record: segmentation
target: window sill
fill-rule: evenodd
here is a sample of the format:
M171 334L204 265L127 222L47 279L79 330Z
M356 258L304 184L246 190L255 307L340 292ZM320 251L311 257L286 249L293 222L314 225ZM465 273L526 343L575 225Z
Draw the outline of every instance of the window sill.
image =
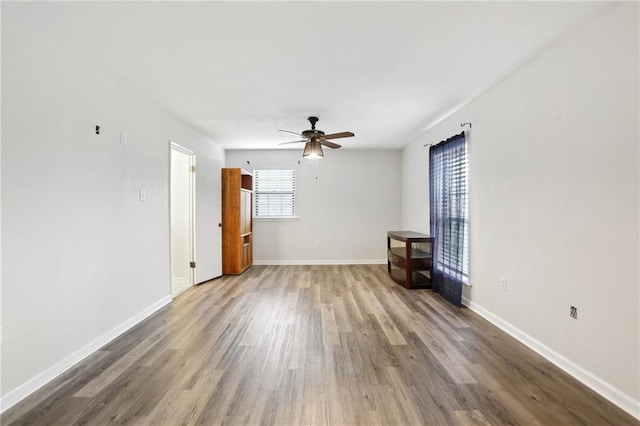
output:
M253 221L260 222L265 221L263 222L273 221L278 222L297 221L301 218L296 216L292 217L291 216L281 217L274 216L272 217L253 217Z

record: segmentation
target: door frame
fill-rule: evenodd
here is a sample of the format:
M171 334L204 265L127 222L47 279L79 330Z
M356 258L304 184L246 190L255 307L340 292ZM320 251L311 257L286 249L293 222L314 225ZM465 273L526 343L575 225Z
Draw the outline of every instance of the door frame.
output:
M169 260L170 264L170 286L169 291L172 298L177 297L172 294L173 279L172 266L172 260L171 227L172 222L171 211L172 200L171 197L171 189L172 169L171 162L172 152L175 151L188 155L189 159L189 165L191 169L189 177L189 227L188 231L189 239L188 245L189 257L189 261L195 263L196 261L196 159L195 152L178 144L169 139L169 226L170 256ZM187 275L189 280L187 289L194 286L197 281L197 263L196 267L192 267Z

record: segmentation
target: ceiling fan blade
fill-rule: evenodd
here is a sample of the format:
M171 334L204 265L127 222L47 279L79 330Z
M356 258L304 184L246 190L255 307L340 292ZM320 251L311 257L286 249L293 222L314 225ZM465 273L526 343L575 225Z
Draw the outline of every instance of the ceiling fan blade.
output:
M308 142L308 140L300 140L296 141L284 142L277 144L280 145L290 144L297 143Z
M340 138L351 137L355 136L355 134L351 132L339 132L341 133L337 133L325 135L322 136L323 139L335 139Z
M335 149L339 148L342 146L336 143L324 140L319 140L319 143L330 148Z
M281 129L278 131L292 134L299 136L302 136L300 135L302 134L298 133L292 131L284 130Z

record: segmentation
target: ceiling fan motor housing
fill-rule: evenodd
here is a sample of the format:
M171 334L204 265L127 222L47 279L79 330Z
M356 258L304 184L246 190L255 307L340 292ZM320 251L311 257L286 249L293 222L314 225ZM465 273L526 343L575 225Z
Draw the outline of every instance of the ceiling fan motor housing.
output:
M312 129L303 131L301 135L306 138L311 138L315 136L322 136L326 133L320 130L316 130L315 126L319 119L320 118L313 116L309 116L308 120L311 124L311 128Z
M322 131L314 129L310 129L312 130L307 130L303 131L301 135L306 138L310 138L319 136L323 136L325 133Z

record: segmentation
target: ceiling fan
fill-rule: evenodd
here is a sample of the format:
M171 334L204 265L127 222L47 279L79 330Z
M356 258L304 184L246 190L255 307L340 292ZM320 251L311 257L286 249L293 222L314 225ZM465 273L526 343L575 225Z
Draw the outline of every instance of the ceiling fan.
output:
M311 116L307 118L311 125L311 129L302 131L302 134L286 130L278 130L282 132L289 133L304 138L300 140L280 143L279 145L298 143L306 143L302 157L313 158L323 157L322 145L334 149L340 148L342 146L329 140L330 139L335 139L355 136L353 132L342 132L330 134L326 134L322 131L315 128L315 126L318 121L318 117Z

